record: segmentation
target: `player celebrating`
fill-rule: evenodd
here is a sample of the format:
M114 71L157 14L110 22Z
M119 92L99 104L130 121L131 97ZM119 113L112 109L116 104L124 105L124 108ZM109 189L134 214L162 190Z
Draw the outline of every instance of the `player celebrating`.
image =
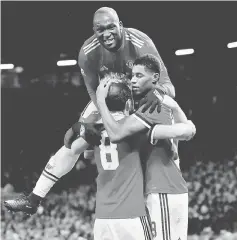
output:
M120 148L117 147L116 149L115 145L109 143L109 139L104 138L104 141L102 138L102 143L106 143L107 141L107 144L101 144L100 149L100 156L104 156L105 157L101 158L101 162L99 166L102 171L101 175L98 176L107 176L108 172L104 171L105 169L113 171L114 169L115 168L119 170L119 166L115 152ZM112 224L116 224L117 227L114 227L114 229L119 232L116 234L120 234L123 233L124 229L124 225L119 223L122 220L120 219L113 220L109 219L103 220L99 218L113 218L113 216L115 216L110 214L105 216L106 212L105 209L102 203L102 210L97 210L96 209L97 214L99 212L98 218L96 222L95 229L95 235L99 235L98 239L103 239L101 235L105 226L108 226L108 224L111 226L116 226ZM125 172L126 174L131 173L131 169L127 169L130 170L128 172L124 169L123 168L124 174L121 173L117 176L121 177L121 180L123 184L123 188L125 186L127 190L131 191L131 188L129 187L131 183L131 176L129 175L124 176ZM73 142L71 147L73 152L76 154L80 154L82 152L82 148L85 147L85 143L81 142L81 139L77 139L77 140ZM117 103L118 101L115 97L113 100L107 101L107 104L112 107L110 108L114 108L117 110L121 110L121 106L120 108L118 108L119 104ZM139 223L139 218L136 218L136 220L131 220L127 221L123 221L126 225L127 226L131 227L131 225L132 224L136 225L132 228L139 226L140 222ZM97 186L98 193L97 191L97 196L101 196L99 198L103 199L107 201L107 197L106 192L103 191L103 188L98 188ZM6 206L10 209L15 206L14 205L11 200L9 201L8 201ZM125 206L122 208L123 210L126 206L130 208L133 203L134 205L134 201L130 201L130 203L125 205L119 204L119 206ZM139 239L139 238L144 236L144 233L140 232L138 227L138 229L137 233L139 233L136 237L135 239ZM82 134L80 130L81 130L81 123L76 123L73 128L74 130L78 125L80 129L76 132ZM142 137L142 136L139 137L137 134L134 138L130 138L132 143L134 144L137 142L133 139L137 139L136 140ZM139 179L141 178L136 178L136 183L140 183L138 184L143 188L141 181ZM117 96L120 100L122 95L123 97L123 94L117 91L118 92ZM143 215L142 220L143 218L142 222L147 224L147 220ZM136 202L139 198L139 191L135 194L136 198ZM96 179L99 179L103 181L103 183L106 179L103 177L99 177ZM119 216L124 216L120 211L116 213L116 217L119 212ZM114 76L110 74L107 78L111 79ZM131 166L136 168L137 169L136 165L132 162ZM165 132L164 131L163 136L164 138L171 136L169 135L165 136ZM131 158L130 157L133 155L129 155L129 157L128 162L132 161ZM100 200L99 200L97 200L97 205L98 207L98 203L104 202ZM88 140L88 133L86 139L91 143L92 139ZM106 156L109 157L108 154L112 156L108 159L106 159ZM108 188L110 189L105 188L107 192L112 189ZM111 183L113 182L110 178L108 181ZM156 129L154 136L156 136L157 132L157 130ZM111 188L111 184L106 184L106 186L110 186ZM142 148L140 144L138 149ZM126 196L127 203L129 198L127 197ZM118 184L118 180L116 177L116 181ZM124 181L128 178L128 182ZM142 172L139 169L139 174ZM19 208L18 210L22 211L23 210ZM24 209L25 213L28 210ZM125 214L129 213L127 210ZM108 206L107 205L106 209L108 210ZM146 233L148 233L148 230L146 230ZM112 239L112 235L111 237L108 239ZM160 132L157 133L160 135ZM95 153L98 154L98 151ZM111 176L111 173L108 175ZM128 239L128 236L125 238ZM88 144L86 144L87 148ZM140 175L136 175L136 176L140 176ZM117 197L113 199L117 199ZM173 126L170 127L174 127L174 124ZM130 210L133 209L132 207ZM103 197L106 196L106 198ZM112 91L111 89L110 92ZM95 141L94 139L93 142ZM134 176L135 172L133 175ZM119 192L118 188L117 189Z
M152 239L146 214L143 193L143 176L139 154L139 150L142 144L145 139L140 134L126 139L117 144L111 143L105 130L101 132L101 140L96 143L96 137L92 138L91 133L89 138L84 134L80 122L73 126L74 131L84 137L85 141L80 138L72 144L72 149L76 148L79 154L89 146L89 144L98 145L95 149L95 159L98 171L97 183L96 206L95 214L96 218L94 226L94 240L116 239L121 240L145 240ZM131 91L127 85L123 83L111 83L110 90L106 101L110 109L112 115L116 121L123 121L124 117L128 114L129 107L125 106L131 106L132 96ZM108 79L115 78L109 74ZM102 123L101 120L96 123ZM85 133L87 129L85 126Z
M131 28L124 28L115 10L107 7L102 7L95 12L93 22L94 35L85 42L80 51L79 56L79 63L85 82L87 89L92 101L96 106L96 90L99 83L99 79L103 77L107 72L123 73L129 76L131 75L132 66L135 59L145 54L150 53L158 57L162 67L159 86L163 91L172 97L174 97L175 93L174 87L170 81L167 71L159 54L152 40L145 34L138 30Z
M106 131L101 125L101 119L96 122L94 128L91 124L81 123L77 123L73 125L72 129L75 134L80 136L77 140L73 142L71 147L79 154L86 150L89 145L95 145L95 160L98 171L97 182L96 205L95 214L96 218L94 226L94 240L101 240L113 239L122 240L152 240L152 235L148 220L146 216L144 197L143 193L144 189L143 184L143 174L140 160L139 151L143 143L148 138L143 134L138 134L116 144L111 143ZM115 82L111 84L106 101L115 120L122 122L132 106L132 92L123 77L120 77L116 74L111 74L106 77Z
M148 144L144 146L142 154L143 158L147 158L145 176L145 193L147 196L147 206L149 210L152 222L154 235L155 239L169 239L173 240L182 239L187 239L188 207L188 190L185 182L179 169L175 163L178 159L177 144L179 139L188 139L195 134L195 128L192 122L188 122L186 116L174 100L153 89L159 79L160 68L159 61L153 55L146 55L135 60L132 72L133 72L132 82L134 95L142 96L150 91L156 99L162 103L160 115L155 110L151 115L148 111L143 114L140 109L134 114L126 118L123 123L115 122L108 110L104 101L106 89L105 84L101 84L98 88L97 93L97 99L98 105L105 127L112 142L116 143L138 132L146 129L150 129L150 140L154 145ZM171 125L173 116L176 121L186 123L188 128ZM154 143L154 138L161 139ZM168 126L163 126L159 124L165 124ZM172 138L170 140L165 138Z
M118 17L117 13L111 8L104 7L97 10L94 15L93 23L94 35L85 42L80 51L79 56L79 65L83 74L85 83L89 94L92 100L85 109L81 117L81 121L84 119L89 119L88 121L96 121L96 115L89 118L92 112L96 110L96 96L95 92L99 82L99 80L105 73L110 72L124 73L127 75L131 75L133 61L145 53L151 53L158 57L161 67L159 84L155 86L174 98L175 91L173 86L169 79L167 71L157 50L151 39L145 34L135 29L128 28L124 28ZM26 204L28 207L28 212L33 214L36 210L38 205L50 189L61 177L69 172L73 167L79 156L63 145L50 159L37 182L33 192L26 198L21 198L14 204L19 208L25 209ZM148 96L143 103L145 103L144 110L152 104L154 106L159 103ZM70 128L66 135L66 138L71 138L73 134Z
M134 60L146 53L150 53L158 57L162 67L160 79L158 87L165 93L173 97L175 96L175 91L162 60L153 42L147 35L140 31L132 28L125 28L119 18L115 10L107 7L102 7L95 12L93 20L93 25L94 35L85 42L80 51L79 56L79 65L81 69L88 92L92 101L88 105L82 114L80 121L87 117L92 111L96 111L96 90L99 83L99 79L103 77L107 72L123 73L131 77L131 71ZM153 103L147 99L146 104L144 107L144 112Z

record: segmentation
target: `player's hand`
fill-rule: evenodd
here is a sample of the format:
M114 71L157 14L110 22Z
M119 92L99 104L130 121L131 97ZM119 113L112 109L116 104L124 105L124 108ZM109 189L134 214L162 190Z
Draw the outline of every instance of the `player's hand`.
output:
M65 147L71 149L71 144L74 143L72 142L76 140L77 136L78 135L74 133L71 127L66 133L64 137L64 143Z
M102 124L93 124L87 123L89 124L84 124L85 130L84 138L90 145L94 146L98 146L102 143L100 142L102 137L101 136L101 132L103 128L104 130L104 125Z
M139 106L140 107L144 105L143 109L142 110L143 113L149 109L149 113L152 113L157 107L157 112L160 113L163 100L164 96L164 92L162 90L158 89L153 89L149 91L144 98L140 101Z
M99 85L96 92L97 102L101 102L101 101L103 102L107 96L108 94L109 88L111 83L112 82L107 80L107 79L103 80L102 80Z
M101 131L104 127L103 128L103 124L85 123L75 122L77 123L73 124L72 129L74 133L77 136L79 136L85 139L85 141L91 145L96 146L100 145L101 135Z

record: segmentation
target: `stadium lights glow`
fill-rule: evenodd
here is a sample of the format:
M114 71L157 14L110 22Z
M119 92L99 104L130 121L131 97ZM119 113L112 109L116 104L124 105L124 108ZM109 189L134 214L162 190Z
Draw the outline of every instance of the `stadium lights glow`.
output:
M57 66L72 66L77 64L77 61L75 60L60 60L57 62Z
M179 49L181 50L176 50L175 53L177 56L184 55L189 55L194 53L194 49Z
M228 43L227 46L229 48L233 48L237 47L237 42L230 42L232 43Z
M19 66L15 67L15 72L18 73L22 73L24 71L23 67Z
M0 64L0 69L13 69L14 67L14 65L12 64Z

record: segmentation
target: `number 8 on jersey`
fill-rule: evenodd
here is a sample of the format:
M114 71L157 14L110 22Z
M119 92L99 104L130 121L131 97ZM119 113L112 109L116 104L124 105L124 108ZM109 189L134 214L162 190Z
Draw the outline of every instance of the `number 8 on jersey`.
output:
M107 133L106 131L103 131L102 134L101 144L99 145L100 151L101 164L104 170L116 170L119 165L119 161L117 148L117 144L115 144L111 143Z

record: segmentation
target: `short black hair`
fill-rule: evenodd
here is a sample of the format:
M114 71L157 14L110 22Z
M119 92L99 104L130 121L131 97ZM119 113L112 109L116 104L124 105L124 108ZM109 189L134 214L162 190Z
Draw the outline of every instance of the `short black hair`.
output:
M155 56L151 54L147 54L145 55L144 55L140 57L135 60L133 65L140 65L144 66L151 71L153 71L155 73L159 73L160 75L161 68L161 64L158 58Z
M105 100L108 108L111 111L124 111L126 103L130 98L132 101L132 93L130 80L124 74L110 73L105 76L105 78L107 78L112 81L111 86L110 84L108 95Z

